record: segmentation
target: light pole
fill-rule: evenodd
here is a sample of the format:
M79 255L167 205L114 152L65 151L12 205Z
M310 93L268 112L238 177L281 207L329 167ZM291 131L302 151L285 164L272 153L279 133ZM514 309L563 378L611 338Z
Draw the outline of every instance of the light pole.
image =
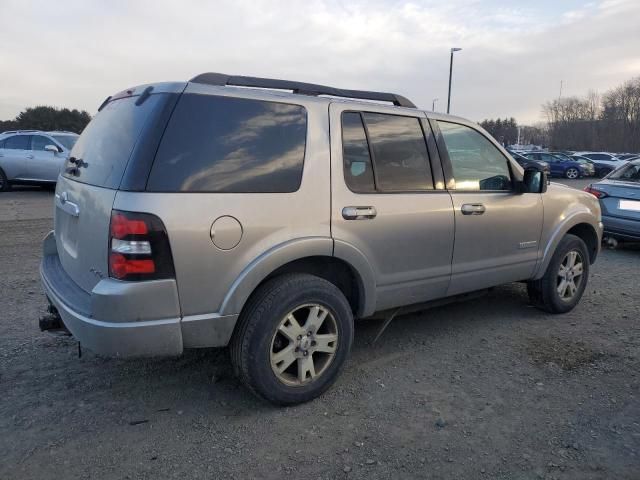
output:
M432 111L435 112L435 107L436 103L439 99L438 98L434 98L432 101Z
M450 49L450 61L449 82L448 94L447 107L447 115L450 111L451 89L452 79L452 72L453 58L454 52L460 51L463 49L455 47Z

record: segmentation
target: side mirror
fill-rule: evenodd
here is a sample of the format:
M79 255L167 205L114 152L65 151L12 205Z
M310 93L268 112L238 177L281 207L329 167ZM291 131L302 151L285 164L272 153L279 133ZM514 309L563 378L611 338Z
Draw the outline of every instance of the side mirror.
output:
M49 151L54 153L55 154L60 153L60 151L58 147L54 145L46 145L44 148L45 151Z
M546 173L544 171L534 167L527 167L524 172L524 176L521 185L520 193L546 193L548 181Z

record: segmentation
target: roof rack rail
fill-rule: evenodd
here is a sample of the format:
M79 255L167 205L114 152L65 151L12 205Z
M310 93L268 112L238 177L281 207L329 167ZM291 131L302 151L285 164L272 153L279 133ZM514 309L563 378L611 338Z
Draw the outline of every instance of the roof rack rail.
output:
M36 132L40 132L40 130L30 129L24 129L22 130L9 130L1 132L0 133L1 134L10 134L23 133Z
M397 106L416 108L415 104L406 98L400 95L391 93L367 91L341 89L327 86L286 80L263 78L257 77L237 76L211 72L198 75L189 80L191 82L211 85L224 86L235 86L290 90L294 93L315 96L321 95L388 102L392 103Z

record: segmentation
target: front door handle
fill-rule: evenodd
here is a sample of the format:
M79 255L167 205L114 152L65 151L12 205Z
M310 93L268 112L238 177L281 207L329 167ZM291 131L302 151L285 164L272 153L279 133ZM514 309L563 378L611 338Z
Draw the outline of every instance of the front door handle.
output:
M342 215L345 220L361 220L372 219L376 217L377 213L376 209L372 206L347 206L342 209Z
M485 212L486 208L483 204L463 204L461 207L461 211L463 215L481 215Z
M28 159L32 159L35 157L31 154L27 154L26 157Z

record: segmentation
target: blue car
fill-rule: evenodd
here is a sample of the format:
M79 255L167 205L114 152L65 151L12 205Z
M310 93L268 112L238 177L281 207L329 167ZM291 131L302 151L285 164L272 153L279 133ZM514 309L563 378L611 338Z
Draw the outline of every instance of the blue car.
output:
M585 190L598 198L600 203L605 236L617 239L640 241L640 160L631 161L611 173L604 179L585 188Z
M522 154L529 159L543 161L548 163L550 167L552 177L562 177L570 179L576 179L588 175L587 168L585 164L572 160L568 160L546 152L526 152Z

